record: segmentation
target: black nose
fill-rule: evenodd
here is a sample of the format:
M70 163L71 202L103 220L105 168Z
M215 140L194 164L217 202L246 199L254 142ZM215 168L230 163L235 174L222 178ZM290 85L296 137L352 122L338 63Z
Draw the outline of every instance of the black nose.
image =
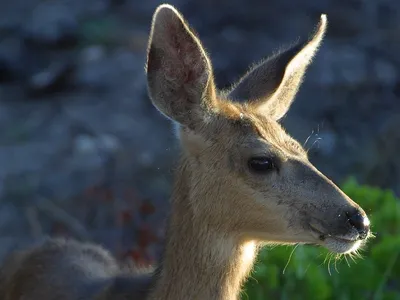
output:
M360 210L356 209L351 212L347 212L346 214L348 219L348 221L352 227L353 227L358 231L360 240L361 239L365 239L367 236L369 232L370 226L370 222L367 216L359 211Z

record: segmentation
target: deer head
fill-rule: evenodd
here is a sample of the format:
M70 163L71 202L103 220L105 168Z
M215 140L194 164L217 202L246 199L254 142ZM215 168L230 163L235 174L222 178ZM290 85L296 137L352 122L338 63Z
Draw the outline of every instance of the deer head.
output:
M322 245L336 253L354 252L369 236L369 220L363 210L311 164L303 147L286 133L279 123L290 107L300 86L306 70L323 39L327 25L326 16L322 15L316 30L309 39L279 52L250 69L229 91L219 92L214 84L212 64L198 37L193 33L180 13L170 5L161 5L154 15L148 49L147 72L149 95L155 107L176 124L186 166L190 171L189 195L186 205L196 218L213 230L224 235L244 240L254 240L278 243L308 243Z

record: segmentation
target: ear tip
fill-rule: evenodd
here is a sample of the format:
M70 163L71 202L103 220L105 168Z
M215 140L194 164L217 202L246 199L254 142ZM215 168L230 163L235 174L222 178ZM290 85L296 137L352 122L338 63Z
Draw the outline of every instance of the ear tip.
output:
M156 9L154 13L154 20L158 19L162 19L174 17L180 18L180 14L177 9L173 6L169 4L160 4Z
M327 15L323 13L323 14L320 15L320 19L313 34L312 35L311 40L322 40L326 32L327 28L327 23L328 23L327 19Z
M320 21L321 25L325 27L328 21L327 20L327 15L325 14L321 14L320 19Z
M323 33L326 29L328 21L327 19L327 15L325 14L321 14L320 17L320 21L318 25L319 30L317 31L323 31Z
M175 12L176 10L176 8L170 4L165 3L160 5L156 8L156 13L163 12L161 11L171 12Z

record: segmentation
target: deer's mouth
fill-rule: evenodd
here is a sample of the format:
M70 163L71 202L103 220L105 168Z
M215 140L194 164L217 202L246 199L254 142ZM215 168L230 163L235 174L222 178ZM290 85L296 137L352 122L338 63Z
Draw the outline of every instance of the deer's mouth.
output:
M358 234L351 235L347 236L337 235L327 233L315 225L309 224L310 229L314 237L318 240L318 244L319 244L325 247L329 250L333 252L340 253L345 253L343 254L354 252L362 245L363 241L360 239Z

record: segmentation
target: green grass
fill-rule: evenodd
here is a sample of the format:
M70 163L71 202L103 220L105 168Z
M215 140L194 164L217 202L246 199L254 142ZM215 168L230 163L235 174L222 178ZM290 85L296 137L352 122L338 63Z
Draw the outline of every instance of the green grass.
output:
M262 250L258 257L258 261L250 278L246 284L242 299L256 300L260 299L321 300L332 299L339 300L358 299L385 300L400 299L400 202L391 191L360 185L353 179L349 179L342 187L343 191L355 201L360 204L370 217L373 232L376 237L370 240L360 253L362 257L349 257L343 256L339 258L320 247L301 245L296 247L282 246Z

